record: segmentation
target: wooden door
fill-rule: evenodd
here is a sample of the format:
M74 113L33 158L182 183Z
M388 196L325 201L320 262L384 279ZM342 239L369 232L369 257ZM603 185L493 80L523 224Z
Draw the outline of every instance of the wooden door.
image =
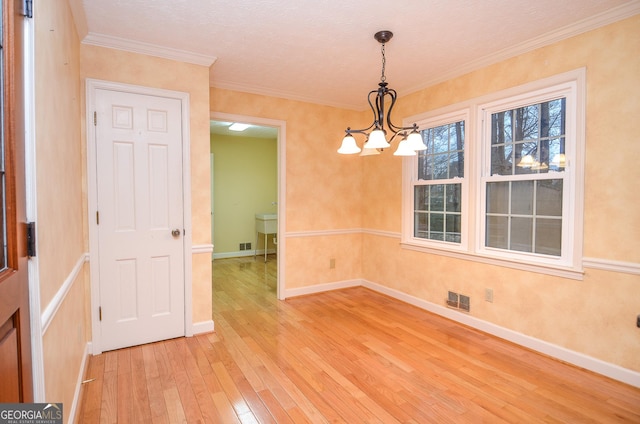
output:
M178 99L101 89L96 90L96 138L99 259L99 267L102 350L108 350L176 337L185 335L184 304L184 227L182 168L182 102Z
M2 0L2 52L1 56L2 92L2 138L0 147L0 195L0 299L0 403L13 402L31 402L33 398L33 389L31 357L26 237L25 199L24 141L23 44L22 32L23 28L22 4L20 0Z

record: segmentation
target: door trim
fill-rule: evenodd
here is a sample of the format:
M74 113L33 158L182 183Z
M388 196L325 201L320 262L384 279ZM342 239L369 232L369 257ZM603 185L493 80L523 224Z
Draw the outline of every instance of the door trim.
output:
M98 227L96 223L97 199L97 168L96 147L94 141L96 137L96 130L93 124L93 113L96 109L96 90L118 91L134 94L171 98L181 100L182 110L182 158L184 229L185 233L183 238L184 266L184 336L193 336L192 321L192 234L190 145L190 98L188 93L94 79L86 79L86 117L87 179L88 203L87 213L89 236L89 259L91 294L92 348L92 354L98 354L102 352L101 328L99 319L100 293L99 288Z
M28 222L37 222L36 134L35 105L35 24L33 19L24 19L24 75L25 129L25 159L26 217ZM43 342L43 332L41 324L41 313L39 263L37 256L29 259L27 263L28 269L30 308L31 342L33 386L33 402L45 402L45 380ZM36 238L36 252L38 250Z
M235 122L242 122L262 126L268 126L278 128L277 149L277 154L278 190L277 196L278 232L276 236L278 241L276 248L277 250L277 297L280 301L285 299L285 278L286 238L280 236L286 233L286 121L235 114L224 113L220 112L210 112L210 119Z

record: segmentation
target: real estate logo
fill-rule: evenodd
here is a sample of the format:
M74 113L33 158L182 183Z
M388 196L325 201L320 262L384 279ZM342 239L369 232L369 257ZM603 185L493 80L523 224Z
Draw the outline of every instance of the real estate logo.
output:
M0 424L62 424L63 420L63 403L0 403Z

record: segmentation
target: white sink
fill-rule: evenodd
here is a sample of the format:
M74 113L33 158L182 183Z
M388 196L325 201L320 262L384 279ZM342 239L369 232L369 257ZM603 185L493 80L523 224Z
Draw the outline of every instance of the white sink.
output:
M277 213L259 213L255 214L256 222L256 231L260 233L267 234L273 234L277 233Z

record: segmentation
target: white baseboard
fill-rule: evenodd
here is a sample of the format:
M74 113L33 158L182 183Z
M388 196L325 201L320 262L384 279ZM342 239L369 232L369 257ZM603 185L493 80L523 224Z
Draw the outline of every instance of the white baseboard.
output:
M214 244L204 244L200 245L192 245L192 253L196 254L199 253L212 253L214 248Z
M319 293L327 291L352 287L362 286L372 290L444 317L495 336L571 364L594 372L636 387L640 387L640 373L601 360L500 326L474 317L467 314L444 307L397 290L393 289L365 280L356 279L285 290L284 298Z
M264 249L259 249L254 254L254 250L250 250L230 252L214 253L213 255L213 259L219 259L239 257L257 256L264 255ZM276 248L272 249L268 249L266 254L273 254L277 253Z
M72 424L76 422L76 415L80 406L82 400L81 397L82 384L87 374L87 370L89 361L89 357L92 351L92 345L89 341L86 346L81 364L79 371L72 403L70 411L68 413L68 418L67 423Z
M337 282L322 284L311 286L304 287L284 290L283 299L299 296L312 294L334 290L362 286L364 281L357 279L355 280L348 280Z
M207 320L209 321L205 321L194 323L193 322L192 329L192 333L193 335L213 332L215 327L214 325L214 321L212 320Z
M362 286L428 311L445 317L476 329L563 361L636 387L640 387L640 373L586 355L497 325L471 316L467 314L432 303L400 291L364 280Z

